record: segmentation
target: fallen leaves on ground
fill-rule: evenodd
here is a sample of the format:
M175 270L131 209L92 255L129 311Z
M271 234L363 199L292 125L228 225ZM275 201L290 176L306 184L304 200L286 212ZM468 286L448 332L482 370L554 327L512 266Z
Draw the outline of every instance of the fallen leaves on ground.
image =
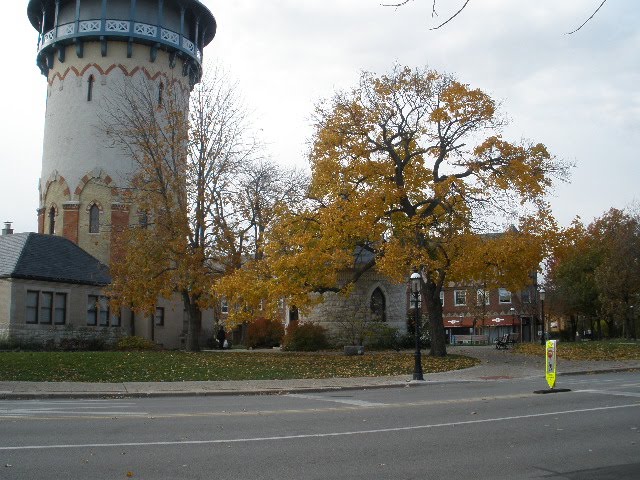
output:
M557 348L557 356L562 359L571 360L604 361L627 360L640 360L640 343L631 341L627 343L623 342L599 341L571 342L563 342L559 341ZM530 355L543 356L545 351L545 347L536 343L523 343L516 346L513 350L514 353Z
M414 354L405 352L374 352L359 356L346 356L332 352L310 354L306 353L218 352L189 353L185 352L4 352L0 353L0 381L66 381L91 382L164 381L245 380L268 380L302 378L362 377L412 374L414 366ZM478 363L477 359L454 355L440 358L423 355L422 364L424 373L442 372L470 367Z

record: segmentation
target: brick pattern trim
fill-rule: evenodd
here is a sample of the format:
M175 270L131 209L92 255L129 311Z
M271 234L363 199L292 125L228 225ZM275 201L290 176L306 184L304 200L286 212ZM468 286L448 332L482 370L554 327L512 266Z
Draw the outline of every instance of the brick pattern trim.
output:
M85 187L91 180L96 179L102 180L105 185L109 185L113 182L112 178L108 175L97 177L89 174L85 174L80 181L78 185L75 190L74 194L78 196L80 195Z
M46 182L43 194L41 200L42 204L47 197L49 188L53 183L57 182L61 183L64 187L63 193L68 201L71 195L69 187L65 178L61 175L59 175L57 171L53 171Z
M130 72L123 64L112 64L105 69L95 63L90 63L83 67L82 70L78 70L75 66L68 67L63 73L57 72L51 75L48 81L48 85L52 86L56 78L63 82L70 73L74 73L76 77L83 77L87 70L93 67L102 75L107 75L117 68L121 70L126 77L132 77L137 73L143 73L149 80L154 81L161 77L164 77L165 81L172 86L178 85L184 92L188 92L190 90L184 84L177 79L170 79L166 73L162 72L156 72L155 74L151 74L145 67L135 66Z
M86 207L86 211L89 212L94 205L97 206L99 211L102 212L104 211L103 207L100 202L99 202L96 200L92 200L92 201L88 203Z

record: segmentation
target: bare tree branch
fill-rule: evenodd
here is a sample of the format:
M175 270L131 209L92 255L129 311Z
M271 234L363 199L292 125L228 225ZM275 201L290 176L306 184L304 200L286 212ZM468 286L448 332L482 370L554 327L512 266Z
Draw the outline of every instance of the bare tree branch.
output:
M582 23L579 27L572 31L567 33L567 35L570 35L575 33L584 27L598 12L606 2L608 0L603 0L599 6L598 7L586 21Z
M455 13L446 20L437 26L430 29L431 30L435 30L439 29L450 22L451 21L461 13L465 8L469 2L471 0L466 0L462 7ZM435 12L435 4L434 2L434 7L433 12Z
M450 22L460 14L467 6L470 0L466 0L462 7L452 15L446 19L446 20L435 27L429 29L431 30L435 30L439 29L444 26ZM577 32L583 28L589 21L591 21L598 12L606 2L608 0L603 0L598 7L587 20L584 21L579 27L572 31L567 33L569 35L573 34ZM413 0L404 0L394 3L382 3L381 6L392 7L401 7L407 4ZM432 7L432 17L437 17L436 4L437 0L433 0Z

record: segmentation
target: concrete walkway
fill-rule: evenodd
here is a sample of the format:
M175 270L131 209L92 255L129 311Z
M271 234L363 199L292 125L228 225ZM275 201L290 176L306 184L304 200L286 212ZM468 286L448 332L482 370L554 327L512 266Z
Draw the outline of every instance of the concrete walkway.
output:
M436 382L489 381L518 378L544 377L544 358L517 355L509 351L497 350L492 346L481 346L469 347L451 346L447 352L478 358L482 362L474 367L462 370L424 375L426 382L411 382L411 376L366 377L346 378L276 380L230 381L141 382L105 383L57 382L0 382L0 399L88 398L166 396L223 395L243 394L250 395L327 391L333 390L402 387L426 384ZM558 365L558 375L583 374L640 369L640 361L568 361L560 359Z

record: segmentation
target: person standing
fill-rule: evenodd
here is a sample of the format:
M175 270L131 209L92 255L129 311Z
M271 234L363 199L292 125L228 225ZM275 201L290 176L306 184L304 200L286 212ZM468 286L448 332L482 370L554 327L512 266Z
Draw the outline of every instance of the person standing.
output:
M218 341L219 347L220 349L224 349L224 345L226 336L224 329L221 325L220 327L216 337Z

